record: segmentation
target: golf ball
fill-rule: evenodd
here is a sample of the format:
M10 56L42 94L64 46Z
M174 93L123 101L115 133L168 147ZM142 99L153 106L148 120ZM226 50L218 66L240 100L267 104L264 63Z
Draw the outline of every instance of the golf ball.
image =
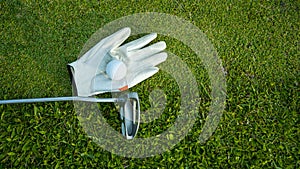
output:
M106 68L106 72L110 79L115 80L120 80L124 78L126 76L127 72L127 68L126 66L122 61L118 60L113 60L108 63Z

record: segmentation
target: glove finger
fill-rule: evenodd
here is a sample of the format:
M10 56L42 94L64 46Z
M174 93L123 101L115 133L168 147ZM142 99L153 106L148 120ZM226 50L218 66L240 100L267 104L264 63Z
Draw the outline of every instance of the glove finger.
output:
M131 31L130 28L126 27L122 29L103 39L98 43L82 56L82 59L85 61L89 60L89 58L93 58L102 57L104 52L109 52L111 49L119 47L130 35Z
M102 40L105 42L103 47L106 48L110 48L110 49L118 47L130 36L131 30L129 27L126 27L122 29L109 36Z
M92 93L93 95L108 92L113 92L120 91L120 88L124 86L127 86L126 81L123 79L118 81L114 81L110 79L104 74L100 74L93 78L91 86L92 88Z
M121 46L120 48L127 50L125 51L130 51L139 49L147 45L148 44L157 37L157 34L156 33L153 33L149 34L138 39Z
M157 66L159 64L163 62L167 59L167 54L166 52L162 52L157 54L156 54L149 57L142 59L144 60L129 62L128 65L128 70L131 72L139 72L146 68Z
M149 78L159 71L160 70L156 67L151 67L147 69L146 69L141 72L140 72L135 76L131 78L129 79L132 79L128 82L129 84L129 88L130 88L145 80Z
M128 52L128 57L130 61L139 61L144 59L148 57L158 53L162 51L166 48L166 43L163 41L159 41L161 42L158 42L152 45L139 50L134 51L130 52Z

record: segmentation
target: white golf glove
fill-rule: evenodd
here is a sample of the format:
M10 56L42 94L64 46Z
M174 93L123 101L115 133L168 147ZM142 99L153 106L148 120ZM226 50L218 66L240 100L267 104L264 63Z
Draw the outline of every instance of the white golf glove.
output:
M157 73L159 69L155 66L165 61L168 54L162 51L166 48L165 42L161 41L150 46L144 47L157 37L156 33L150 34L121 46L120 46L130 35L130 28L124 28L120 30L102 40L93 47L80 58L76 61L69 64L68 66L75 89L74 93L80 96L90 96L106 92L117 92L126 90L132 87Z

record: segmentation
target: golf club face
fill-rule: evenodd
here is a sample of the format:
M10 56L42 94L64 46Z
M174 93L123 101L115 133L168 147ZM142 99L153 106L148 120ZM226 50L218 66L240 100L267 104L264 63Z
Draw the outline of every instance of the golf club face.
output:
M120 117L122 122L121 126L122 134L126 139L133 139L136 135L138 131L140 120L140 105L139 101L138 94L134 92L132 92L127 94L125 102L120 103Z

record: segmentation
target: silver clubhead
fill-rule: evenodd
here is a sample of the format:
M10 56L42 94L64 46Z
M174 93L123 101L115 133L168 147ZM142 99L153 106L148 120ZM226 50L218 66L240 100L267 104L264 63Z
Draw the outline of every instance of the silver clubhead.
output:
M125 102L122 102L120 106L120 117L122 121L121 127L122 133L123 136L127 139L133 139L136 135L137 134L140 122L140 105L139 101L138 94L134 92L130 92L129 94L128 92Z

